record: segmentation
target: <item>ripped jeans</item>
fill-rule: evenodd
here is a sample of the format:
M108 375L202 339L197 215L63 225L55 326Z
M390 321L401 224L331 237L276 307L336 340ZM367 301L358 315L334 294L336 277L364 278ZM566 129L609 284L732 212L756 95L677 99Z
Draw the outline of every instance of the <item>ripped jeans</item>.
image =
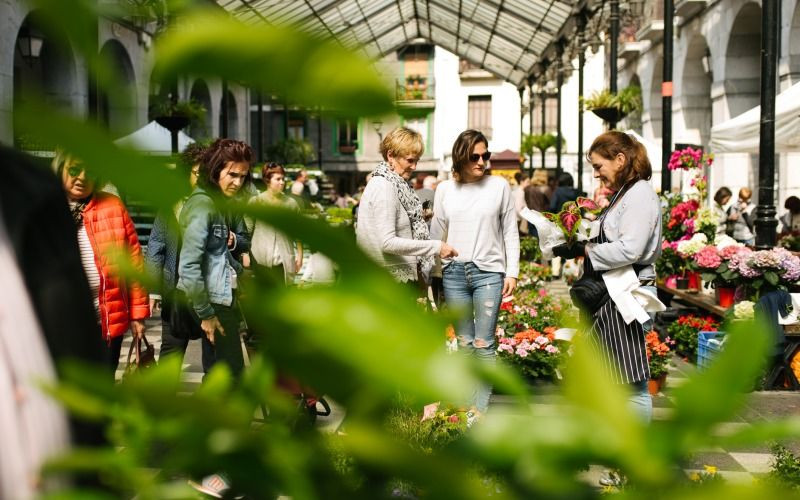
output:
M504 273L482 271L472 262L452 262L443 269L443 282L445 299L448 306L461 309L464 315L456 327L459 351L477 358L482 362L492 364L496 362L496 348L495 333L504 279ZM482 383L474 390L472 402L481 413L487 411L492 388L489 384Z

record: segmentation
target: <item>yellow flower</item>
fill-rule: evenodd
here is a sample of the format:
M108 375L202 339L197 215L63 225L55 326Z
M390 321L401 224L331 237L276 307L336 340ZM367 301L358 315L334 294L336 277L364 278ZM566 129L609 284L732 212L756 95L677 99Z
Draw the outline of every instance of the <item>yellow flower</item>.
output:
M706 472L712 475L716 474L717 470L717 467L708 465L704 465L704 468Z
M689 476L689 479L694 482L699 482L701 478L700 477L699 473L695 472Z

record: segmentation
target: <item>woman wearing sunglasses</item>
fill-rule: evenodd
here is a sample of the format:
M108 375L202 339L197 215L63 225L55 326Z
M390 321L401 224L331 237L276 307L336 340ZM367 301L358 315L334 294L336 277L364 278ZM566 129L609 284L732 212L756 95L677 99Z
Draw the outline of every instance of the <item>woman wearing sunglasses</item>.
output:
M103 340L108 349L108 363L113 374L117 369L123 337L129 329L135 337L141 337L145 331L145 320L149 315L148 294L139 283L126 281L124 277L118 274L119 267L116 261L122 253L138 271L143 271L143 257L134 224L121 200L112 194L95 191L98 184L96 179L87 174L80 162L62 151L58 151L52 163L63 184L75 225L82 262L93 297L97 318L101 328Z
M488 140L480 131L466 130L457 137L452 150L452 179L439 184L436 191L431 235L432 239L446 238L447 243L460 250L457 257L443 260L443 281L445 300L448 305L461 309L464 316L456 327L459 349L489 364L495 364L495 331L500 304L503 297L510 296L516 287L519 263L519 239L514 204L509 183L502 178L486 174L491 154L488 150ZM481 413L487 411L491 389L488 384L481 384L473 394L472 405Z

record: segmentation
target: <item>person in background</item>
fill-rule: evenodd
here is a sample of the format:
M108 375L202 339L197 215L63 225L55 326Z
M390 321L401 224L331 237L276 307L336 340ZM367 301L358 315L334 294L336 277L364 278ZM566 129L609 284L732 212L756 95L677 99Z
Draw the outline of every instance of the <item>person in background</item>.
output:
M41 390L42 386L55 384L63 374L64 360L105 367L108 348L101 340L101 330L96 320L91 293L83 267L75 229L61 181L33 158L17 151L0 146L0 242L0 275L3 285L4 300L0 301L0 426L4 432L3 445L0 449L0 498L25 500L44 497L65 487L64 482L53 483L40 477L40 468L47 461L69 451L70 446L95 447L107 444L102 426L98 423L70 417L56 400ZM82 477L82 486L99 488L101 484L98 478Z
M307 185L309 179L307 171L303 169L298 172L293 183L292 184L290 190L291 195L294 196L301 208L307 207L311 200L310 190Z
M403 127L392 130L384 137L379 148L384 159L374 170L361 199L356 230L357 242L372 259L387 269L396 281L409 284L420 297L434 264L434 256L447 257L458 255L454 248L438 239L431 239L428 225L422 215L422 203L408 183L424 150L423 140L419 133L408 128Z
M134 337L139 338L145 333L145 319L150 316L148 293L140 283L128 280L119 273L119 264L114 260L124 256L137 271L144 271L144 260L134 224L121 200L117 196L97 190L98 180L86 172L80 161L63 151L57 151L52 164L62 182L70 207L84 269L91 291L102 336L107 346L108 366L113 374L117 369L124 334L130 330Z
M517 219L518 228L521 235L528 235L529 231L527 221L521 217L521 211L527 207L525 196L525 190L530 184L530 180L528 176L521 172L517 172L514 176L516 182L516 186L512 188L512 195L514 202L515 211Z
M564 203L570 201L575 201L581 194L578 190L574 188L574 181L572 176L569 173L563 172L558 176L558 187L555 191L550 201L550 212L555 213L559 212L561 210Z
M192 305L199 324L205 335L202 339L203 365L209 369L217 362L225 362L236 378L243 370L243 358L239 334L240 316L237 297L238 279L244 271L238 257L249 250L250 244L243 218L233 213L230 205L250 176L250 166L253 156L252 148L243 142L230 139L217 139L207 150L202 159L197 186L184 204L179 218L182 240L180 255L177 289L185 292Z
M545 182L540 176L536 176L524 190L525 201L527 208L540 212L544 212L549 211L550 201L546 193L546 187Z
M435 193L431 186L435 183L435 177L424 174L418 174L416 183L415 184L415 192L419 198L423 206L423 210L429 211L432 216L432 210ZM426 220L430 220L430 217L426 217Z
M728 210L728 221L733 221L733 232L732 237L737 241L749 245L754 245L754 235L753 231L754 225L754 213L755 205L751 203L752 189L744 187L739 190L739 198L736 204L731 205Z
M149 273L160 285L150 296L150 305L151 313L155 313L158 303L161 303L160 312L162 329L159 359L171 354L179 355L183 358L191 336L191 332L173 332L170 323L171 310L174 304L172 300L178 280L178 257L180 250L180 235L178 220L186 198L182 198L170 209L159 211L154 221L148 241L145 263ZM206 147L195 142L186 147L179 157L178 168L187 170L189 184L192 190L196 187L201 161Z
M719 236L725 235L728 231L727 227L728 225L728 204L732 196L732 191L728 188L723 186L718 189L715 194L712 209L717 225L716 235ZM730 232L732 236L732 224L730 224L731 229Z
M787 233L800 231L800 199L796 196L789 196L784 203L784 208L789 211L780 217L781 227L781 233Z
M457 137L452 149L452 179L443 182L437 187L431 233L432 239L443 239L458 250L458 255L443 255L443 280L445 300L449 306L460 309L463 315L455 328L460 350L492 366L496 361L495 332L500 305L503 297L511 296L516 286L519 269L519 232L509 183L503 177L486 175L487 164L491 156L486 136L477 130L466 130ZM490 385L482 382L474 391L471 403L479 414L487 411L492 389Z
M276 230L261 220L246 220L252 236L250 251L255 265L263 270L268 270L283 278L284 283L289 284L293 282L294 275L301 270L303 259L303 248L300 242L293 242L282 233ZM294 198L284 194L285 178L284 166L271 162L263 165L261 174L266 190L256 197L250 199L249 204L280 206L295 211L299 211L299 207Z
M559 184L558 179L555 174L551 171L546 171L547 175L546 186L543 187L543 190L547 197L548 201L548 208L554 197Z

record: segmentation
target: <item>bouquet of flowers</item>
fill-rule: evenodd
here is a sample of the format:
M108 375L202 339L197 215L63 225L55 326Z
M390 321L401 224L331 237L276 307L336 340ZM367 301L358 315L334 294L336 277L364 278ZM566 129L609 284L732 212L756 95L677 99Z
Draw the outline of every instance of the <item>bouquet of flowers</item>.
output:
M670 199L670 203L667 208L664 214L663 229L663 236L666 241L678 241L684 238L690 238L695 232L695 217L699 207L699 202L694 199L683 201L676 197Z
M695 149L688 147L681 150L675 150L671 155L668 165L669 170L683 170L688 171L696 169L701 169L707 166L712 166L714 157L713 154L703 154L702 149Z
M696 359L698 342L698 333L702 331L718 331L719 325L719 321L710 316L702 317L691 314L679 316L677 321L669 325L667 329L667 333L674 342L676 351L687 358L692 360Z
M657 379L667 374L671 349L675 342L668 337L663 342L656 331L651 331L645 335L646 346L646 350L649 366L651 379Z
M528 329L508 336L503 331L498 331L498 346L497 351L499 358L504 360L518 367L523 375L532 379L538 379L555 380L558 376L558 368L563 361L566 353L566 347L565 342L554 338L555 327L546 327L543 333L534 329Z
M738 275L740 284L745 285L747 297L756 299L766 291L777 289L786 290L788 286L800 280L800 257L781 247L768 250L750 251L739 249L729 251L733 254L728 260L727 267L733 274L728 275L734 276Z

